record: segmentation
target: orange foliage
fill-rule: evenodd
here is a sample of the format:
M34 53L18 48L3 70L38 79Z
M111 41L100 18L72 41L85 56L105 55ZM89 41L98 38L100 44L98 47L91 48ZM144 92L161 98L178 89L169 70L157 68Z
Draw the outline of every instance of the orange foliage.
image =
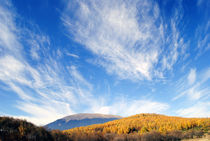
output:
M167 116L155 114L139 114L137 115L117 120L112 121L102 124L97 124L84 127L80 127L67 130L63 131L66 133L70 135L76 133L84 134L95 133L100 133L104 134L106 133L125 134L136 133L140 135L147 132L153 131L157 131L164 134L165 133L178 130L183 131L197 128L205 130L209 130L210 126L210 118L186 118Z

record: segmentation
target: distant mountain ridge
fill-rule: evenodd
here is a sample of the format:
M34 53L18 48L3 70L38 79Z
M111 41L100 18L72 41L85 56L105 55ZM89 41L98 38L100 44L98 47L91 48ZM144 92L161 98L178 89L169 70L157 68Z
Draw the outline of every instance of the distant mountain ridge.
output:
M110 115L94 113L79 113L81 114L77 114L64 117L46 125L45 127L48 129L52 130L53 129L65 130L77 127L85 126L95 124L99 124L114 120L121 119L122 117L115 115Z

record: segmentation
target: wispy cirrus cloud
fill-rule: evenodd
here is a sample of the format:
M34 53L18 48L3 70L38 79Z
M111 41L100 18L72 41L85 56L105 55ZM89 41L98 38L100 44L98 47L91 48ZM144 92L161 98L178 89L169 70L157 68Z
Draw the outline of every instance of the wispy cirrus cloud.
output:
M188 82L191 86L196 80L196 70L195 69L191 69L187 78L188 78Z
M173 19L169 22L169 26L164 24L163 19L161 16L159 5L153 1L134 1L130 2L120 1L106 1L102 2L96 1L80 1L72 2L73 1L67 3L67 7L62 16L63 23L66 27L73 39L82 44L100 59L95 62L105 68L108 73L114 74L118 75L120 79L143 80L145 79L150 80L153 78L162 78L164 70L172 70L173 65L177 62L179 56L183 55L186 49L186 45L183 39L180 35L176 25L180 19L180 10L175 14ZM170 30L173 33L169 34Z
M195 50L197 51L196 58L196 59L206 52L210 50L210 33L209 35L210 27L210 22L208 19L208 22L204 24L201 25L203 26L199 26L196 31L196 37L198 41L197 42L197 48Z
M73 57L78 59L80 57L78 55L67 52L66 55L69 56Z
M111 114L118 115L128 116L141 113L163 113L167 111L170 107L167 103L163 103L152 100L146 100L142 99L134 100L127 100L122 98L117 100L116 101L114 104L110 105L104 105L97 107L93 107L93 111L96 112L107 114Z
M210 69L208 68L205 69L198 73L197 75L196 71L196 69L192 68L194 69L190 69L189 73L179 80L178 85L176 87L177 91L177 95L172 99L175 100L176 100L184 96L187 96L189 100L200 100L201 98L206 99L205 97L208 97L209 93L210 89L209 91L208 83L210 76ZM197 80L196 77L198 75Z
M49 37L38 30L32 30L17 26L15 21L17 12L9 10L12 9L12 4L6 2L0 5L1 14L0 15L0 46L1 50L0 61L0 81L8 86L8 90L18 95L17 103L11 103L16 108L27 114L25 115L16 115L15 117L26 119L39 125L43 125L64 116L79 112L86 112L114 113L120 113L122 109L117 109L113 112L111 108L117 108L118 105L110 105L105 98L99 96L95 97L92 92L94 86L80 73L79 68L73 64L64 65L59 59L66 53L59 49L54 51L49 49L54 47ZM130 107L123 110L124 112L120 115L126 115L133 114L135 108L140 107L137 112L144 112L145 106L147 107L148 112L154 112L155 107L159 107L159 111L163 111L167 109L167 104L163 104L152 100L148 101L143 101L141 99L133 101L123 101L124 108L130 105ZM78 58L76 55L70 54L70 56ZM33 59L33 65L31 62ZM134 105L130 104L134 102Z
M191 106L186 108L182 108L180 109L176 112L179 116L192 117L210 117L210 111L208 107L210 106L210 102L197 102Z
M197 3L197 9L199 14L202 15L203 15L201 20L199 22L198 26L197 26L195 31L195 35L196 47L195 49L196 53L195 60L197 59L207 52L209 52L210 48L210 24L209 15L208 17L210 10L209 12L209 8L210 2L208 1L202 0L198 0ZM201 6L203 10L204 9L206 10L201 11Z
M6 2L1 2L0 9L1 13L0 14L0 46L1 50L0 61L0 81L7 85L11 90L19 96L18 104L14 106L28 114L28 116L20 116L29 119L33 119L38 124L45 124L50 121L54 120L65 115L74 113L70 105L71 101L76 93L72 90L76 89L71 85L67 83L68 80L61 77L60 73L65 73L65 68L61 67L60 63L56 60L52 59L52 56L45 54L44 58L42 59L42 63L39 63L39 48L43 47L50 42L48 37L42 34L37 34L33 32L28 29L17 27L15 22L16 14L11 3L8 1ZM36 65L31 65L27 58L28 57L37 60ZM21 37L25 39L27 37L26 41L29 43L23 44ZM24 55L29 47L30 56ZM76 79L81 78L78 83L83 80L82 77L79 77L80 74L78 74ZM67 101L65 97L72 98L72 99ZM66 71L70 77L70 72ZM20 37L19 35L25 35Z
M175 113L179 116L192 117L208 117L210 116L209 113L210 113L209 108L208 109L210 103L209 102L210 89L209 88L210 72L210 68L207 68L197 73L195 68L192 68L187 75L180 79L180 80L176 88L179 91L175 92L178 94L173 98L173 100L177 100L183 98L184 98L182 108L177 109Z
M0 46L1 56L3 53L3 51L7 51L9 55L9 53L13 52L17 53L17 57L19 53L19 51L21 48L21 46L16 37L15 34L18 34L18 30L16 29L16 25L14 23L15 14L13 14L14 9L12 7L9 12L9 7L11 7L11 3L9 1L5 2L2 2L1 0L0 5L0 39ZM15 49L14 47L15 45Z
M29 52L32 59L37 60L39 61L41 58L40 56L44 55L44 52L49 48L50 44L50 40L48 36L43 36L45 35L40 36L38 32L37 34L32 32L29 30L27 31L26 32L26 33L29 37L30 38L26 40L29 46L30 46L30 50Z
M151 99L144 99L142 93L137 93L142 90L129 93L130 99L123 98L117 95L117 91L111 92L111 83L108 89L108 95L99 94L95 91L96 85L102 85L89 80L89 74L84 75L84 71L80 67L79 61L83 60L82 53L71 51L55 46L51 40L50 36L45 34L34 24L24 22L27 26L23 27L17 22L21 22L9 1L0 1L0 88L2 83L7 86L7 90L19 97L16 101L13 106L26 114L17 117L25 118L37 124L42 125L64 116L79 112L87 112L111 114L119 114L123 116L131 115L143 112L159 113L163 113L171 108L167 102L161 102L151 97ZM102 66L109 74L115 75L122 79L126 79L139 82L145 82L139 80L155 80L160 78L162 80L166 77L168 72L179 71L179 69L174 70L174 66L181 62L187 66L182 70L182 74L187 69L189 62L182 62L187 59L190 55L188 51L191 41L186 42L183 23L183 14L182 2L173 2L177 4L167 15L157 2L152 0L116 1L84 1L69 1L65 3L68 6L63 11L61 21L65 26L68 31L69 37L81 44L93 54L95 58L88 58L89 62ZM186 105L176 111L176 115L185 116L208 116L209 110L205 107L209 107L209 84L210 72L208 68L201 71L197 66L192 68L183 76L175 87L176 91L172 102L176 102L183 98ZM197 28L195 44L197 45L194 50L198 57L209 50L208 36L209 26L209 22ZM162 86L153 88L157 94L162 92ZM88 68L92 71L96 68ZM97 72L94 77L99 76ZM77 60L77 63L71 60ZM204 0L200 4L204 4ZM137 96L134 100L133 96ZM200 114L196 111L200 110Z

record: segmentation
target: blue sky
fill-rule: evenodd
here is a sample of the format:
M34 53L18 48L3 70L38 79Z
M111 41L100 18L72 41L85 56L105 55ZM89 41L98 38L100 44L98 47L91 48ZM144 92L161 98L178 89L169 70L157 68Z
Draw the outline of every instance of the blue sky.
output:
M191 117L210 117L210 30L210 0L182 0L178 1L172 0L157 1L153 0L119 0L115 1L79 0L62 1L56 0L0 0L0 115L12 116L26 119L38 125L43 125L67 115L78 113L99 113L126 116L142 113L157 113L176 116Z

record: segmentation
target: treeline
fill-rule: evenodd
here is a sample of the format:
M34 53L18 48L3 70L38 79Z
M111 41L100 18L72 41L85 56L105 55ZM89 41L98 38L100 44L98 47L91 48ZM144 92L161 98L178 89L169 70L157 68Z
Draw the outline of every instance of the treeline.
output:
M186 131L192 129L197 129L206 132L210 129L210 118L185 118L168 116L155 114L139 114L137 115L117 120L112 121L102 124L90 125L90 126L74 128L73 129L65 130L64 132L69 134L70 135L74 133L82 133L80 132L87 133L101 133L106 134L104 133L124 134L129 134L133 133L141 135L145 133L152 132L152 131L159 132L163 134L166 134L167 132L176 131Z

